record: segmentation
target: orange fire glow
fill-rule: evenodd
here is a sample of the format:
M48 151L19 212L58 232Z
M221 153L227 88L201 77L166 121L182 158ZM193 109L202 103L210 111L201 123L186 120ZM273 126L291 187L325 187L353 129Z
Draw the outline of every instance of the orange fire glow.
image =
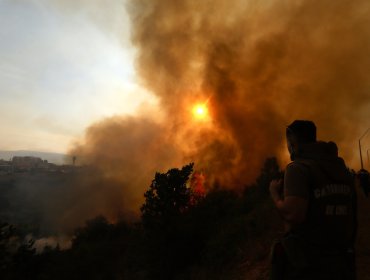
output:
M192 192L193 190L192 195L190 203L193 205L197 204L200 200L204 198L206 193L204 183L205 185L205 174L202 172L195 171L192 176L191 179L191 183L190 181Z

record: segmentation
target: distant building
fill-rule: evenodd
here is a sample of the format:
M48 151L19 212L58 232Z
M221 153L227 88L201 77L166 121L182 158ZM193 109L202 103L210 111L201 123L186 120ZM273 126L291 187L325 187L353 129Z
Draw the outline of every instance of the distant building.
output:
M49 166L48 162L41 159L41 158L29 156L22 157L18 156L14 156L12 160L12 165L15 170L19 170L28 171L34 169L47 169Z
M10 161L0 160L0 175L6 174L12 172L12 165Z
M32 156L15 156L8 161L0 159L0 176L15 172L49 172L68 173L75 172L81 168L73 165L58 165L53 163L49 163L49 162L38 157Z

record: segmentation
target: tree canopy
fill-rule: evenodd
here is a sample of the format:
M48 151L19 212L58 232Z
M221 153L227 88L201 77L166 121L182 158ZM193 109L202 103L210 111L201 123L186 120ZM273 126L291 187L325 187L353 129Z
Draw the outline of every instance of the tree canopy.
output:
M177 216L188 208L190 204L191 194L191 189L186 185L193 170L194 163L186 165L180 169L176 168L168 170L166 173L161 173L157 172L154 179L151 184L149 190L145 192L144 196L145 198L145 203L141 206L142 217L144 222L150 222L156 220L166 221Z

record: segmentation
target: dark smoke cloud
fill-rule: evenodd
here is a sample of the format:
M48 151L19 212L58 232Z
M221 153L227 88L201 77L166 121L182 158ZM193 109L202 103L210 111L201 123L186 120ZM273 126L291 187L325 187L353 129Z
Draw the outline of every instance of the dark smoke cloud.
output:
M146 85L161 98L162 104L171 113L178 110L178 104L194 97L193 85L198 87L197 94L210 95L214 121L218 127L233 139L236 149L237 165L245 176L243 180L252 179L266 156L281 153L284 127L296 118L314 120L318 125L320 139L337 141L345 158L352 160L354 149L354 141L366 124L363 112L368 108L370 79L368 74L370 69L370 3L366 1L264 1L169 1L130 1L130 9L133 25L133 41L139 49L138 70ZM209 153L220 153L212 148L202 152Z
M356 141L361 132L368 127L370 88L370 1L327 0L287 1L263 1L133 0L127 3L132 25L132 40L138 50L137 70L143 84L159 98L161 112L147 114L143 117L117 117L105 120L89 128L84 142L74 148L73 152L86 163L95 165L104 178L112 178L119 183L118 193L122 198L122 209L132 209L142 202L143 194L156 170L161 171L193 161L206 173L208 182L217 180L224 186L239 187L254 180L265 158L276 154L282 163L287 161L284 140L284 128L295 119L309 119L317 122L319 139L337 141L341 155L350 163L357 159ZM192 118L190 111L194 102L207 102L212 119L199 123Z
M169 165L176 166L181 162L179 153L177 148L171 140L171 134L167 127L146 117L128 117L124 118L114 117L95 124L88 129L85 138L85 143L75 147L72 154L77 155L77 161L81 164L85 164L95 167L95 172L89 175L89 181L81 183L87 187L86 192L92 182L101 181L101 194L103 198L107 198L109 203L109 195L120 203L114 210L126 212L135 212L135 215L142 204L144 190L148 187L156 171L161 170L165 170ZM101 209L101 214L105 214L113 208L108 204ZM99 201L101 198L99 194L94 200ZM116 182L113 186L109 181Z

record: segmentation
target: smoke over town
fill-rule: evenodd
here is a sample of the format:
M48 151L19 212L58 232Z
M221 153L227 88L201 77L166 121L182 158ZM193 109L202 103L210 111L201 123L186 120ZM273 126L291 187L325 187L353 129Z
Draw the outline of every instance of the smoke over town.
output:
M114 178L123 183L119 190L127 202L121 204L123 208L141 204L142 196L156 170L162 171L194 160L197 169L205 172L209 184L217 180L221 185L239 187L254 180L265 158L277 155L281 162L286 163L284 136L284 127L295 119L310 119L317 123L319 139L337 141L341 155L351 164L357 159L355 142L367 124L369 103L370 36L369 21L370 5L368 1L264 1L208 1L137 0L127 3L132 25L132 40L137 49L137 70L143 85L159 98L159 109L134 117L114 117L92 125L87 131L85 140L71 150L86 163L95 163L104 176ZM205 104L210 112L205 121L193 117L192 108L197 104Z

